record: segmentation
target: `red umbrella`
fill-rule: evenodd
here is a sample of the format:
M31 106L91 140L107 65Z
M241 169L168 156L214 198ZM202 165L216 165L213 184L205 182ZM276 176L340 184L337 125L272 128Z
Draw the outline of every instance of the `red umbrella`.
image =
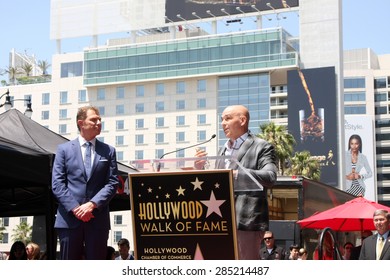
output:
M305 219L296 222L303 228L323 229L328 227L335 231L354 231L375 230L373 222L373 214L376 209L384 209L390 212L390 207L385 206L375 202L366 199L362 197L358 197L343 204L322 212L317 213Z

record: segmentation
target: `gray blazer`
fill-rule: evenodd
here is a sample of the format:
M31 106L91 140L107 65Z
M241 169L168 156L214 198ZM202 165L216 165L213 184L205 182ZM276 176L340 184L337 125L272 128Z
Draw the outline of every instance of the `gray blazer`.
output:
M263 231L268 230L269 221L269 217L266 188L273 185L277 178L277 172L276 157L274 147L266 141L255 136L249 132L248 137L237 152L237 159L245 169L249 173L264 187L263 191L258 190L242 191L240 189L246 188L246 185L242 188L242 184L247 184L252 180L243 172L239 172L234 184L235 188L235 204L237 228L240 230L257 231ZM224 155L226 149L223 147L218 154L220 156ZM238 168L233 166L232 169Z
M363 242L361 250L359 259L362 260L376 260L376 246L378 235L379 234L375 234L364 239ZM390 238L389 236L385 242L380 258L380 260L390 260Z
M360 185L364 188L366 187L364 181L368 178L372 177L372 171L366 156L359 152L358 155L358 159L356 165L356 172L360 174L362 176L361 177L358 181ZM346 153L345 163L346 169L346 174L352 173L351 172L352 168L352 164L351 160L352 156L350 151L348 150ZM346 180L346 189L350 188L352 183L352 181L350 180ZM365 173L361 173L361 172L363 168L365 169Z

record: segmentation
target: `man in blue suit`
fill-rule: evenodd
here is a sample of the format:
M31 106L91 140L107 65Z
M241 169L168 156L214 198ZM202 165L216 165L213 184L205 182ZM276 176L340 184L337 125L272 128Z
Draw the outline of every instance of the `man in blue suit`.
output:
M107 243L110 226L109 203L115 194L119 183L117 172L116 152L114 148L97 140L96 136L101 133L101 118L97 107L86 106L79 109L77 115L77 124L80 134L78 138L58 146L52 173L52 187L53 193L58 202L58 207L55 225L60 241L61 259L68 260L86 259L91 260L105 260Z

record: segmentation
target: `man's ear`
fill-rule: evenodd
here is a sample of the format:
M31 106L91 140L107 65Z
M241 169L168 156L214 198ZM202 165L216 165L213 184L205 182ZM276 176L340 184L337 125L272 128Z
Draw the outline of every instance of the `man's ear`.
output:
M77 120L77 123L78 127L82 127L83 124L83 120Z
M241 117L240 115L241 125L242 126L243 126L247 123L247 119L243 114Z

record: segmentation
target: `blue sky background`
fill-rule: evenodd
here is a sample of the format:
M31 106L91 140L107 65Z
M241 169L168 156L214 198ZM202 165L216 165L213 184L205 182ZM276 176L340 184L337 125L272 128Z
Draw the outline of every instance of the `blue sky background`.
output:
M50 0L15 0L11 1L1 1L0 8L1 13L2 25L0 34L1 38L0 47L0 69L7 68L9 64L8 59L9 53L13 47L17 52L25 52L30 55L34 54L38 60L47 60L50 64L52 55L56 53L56 42L50 40ZM390 45L388 37L388 29L390 25L390 0L342 0L343 4L343 27L344 49L367 48L372 48L375 53L380 54L390 54ZM81 52L83 48L91 43L91 38L64 39L62 46L62 52ZM283 26L293 35L297 35L298 30L291 29L291 26L296 26L292 22L297 22L298 18L295 14L288 14L286 19L268 21L264 27L270 27L279 25ZM221 28L234 31L254 26L253 20L249 19L244 25L232 24L227 27L222 25ZM98 44L103 44L107 38L101 37ZM5 79L5 76L0 76L0 80Z

